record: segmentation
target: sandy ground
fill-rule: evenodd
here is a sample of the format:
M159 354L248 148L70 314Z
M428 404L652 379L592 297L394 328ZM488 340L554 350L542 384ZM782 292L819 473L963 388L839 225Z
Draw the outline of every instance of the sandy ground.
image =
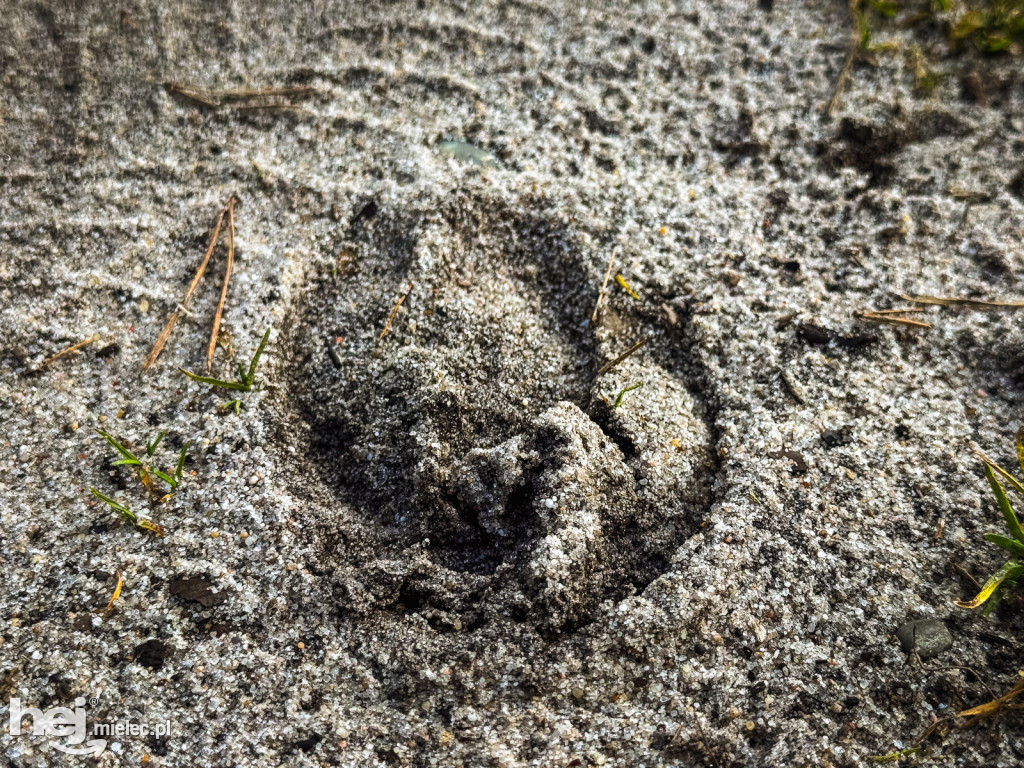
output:
M962 732L950 716L1010 689L1022 664L1022 602L1009 601L988 620L954 606L1003 561L980 535L1001 525L971 445L1010 466L1021 404L1024 343L1013 314L926 307L927 329L862 322L859 311L907 306L898 293L1013 299L1021 295L1024 123L1019 61L962 54L937 60L946 77L930 92L915 91L912 59L898 53L855 64L833 119L823 117L850 44L845 2L589 5L519 2L456 4L269 3L39 4L16 1L0 17L0 563L0 759L21 767L71 764L66 739L10 733L7 705L84 708L89 723L166 724L170 734L109 736L96 765L631 766L851 765L916 744L931 724L924 764L1012 766L1024 759L1020 712ZM157 365L143 375L142 363L202 259L219 209L236 195L234 266L213 373L228 379L272 327L258 375L267 385L226 410L229 394L189 380L178 369L201 370L227 255L226 232ZM153 461L165 471L191 441L179 491L159 504L93 428L107 429L137 453L166 429ZM950 630L952 645L926 661L902 649L896 630L908 620L936 617ZM163 538L133 527L89 493L91 486L166 528ZM97 333L97 341L39 368L53 354ZM595 317L600 288L613 254L611 278ZM928 47L926 30L897 33ZM289 88L272 96L221 92Z

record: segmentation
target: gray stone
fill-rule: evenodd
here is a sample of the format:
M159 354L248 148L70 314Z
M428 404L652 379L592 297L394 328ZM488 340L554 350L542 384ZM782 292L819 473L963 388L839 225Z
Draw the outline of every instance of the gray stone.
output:
M923 660L936 656L949 648L952 644L953 638L943 622L937 619L921 619L907 622L900 627L897 632L903 650L907 652L915 651Z

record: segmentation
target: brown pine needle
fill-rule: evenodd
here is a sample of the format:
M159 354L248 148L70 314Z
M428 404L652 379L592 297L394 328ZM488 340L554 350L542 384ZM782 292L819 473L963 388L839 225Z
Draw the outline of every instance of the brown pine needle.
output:
M650 341L650 337L646 337L623 353L611 361L602 366L599 370L595 378L599 377L610 370L636 352L644 346Z
M303 97L316 92L313 86L299 86L257 89L212 90L185 83L165 82L165 87L170 91L204 106L212 108L233 107L242 109L277 108L290 108L294 106L290 103L276 100L291 97Z
M227 209L226 207L219 213L210 243L203 260L196 273L180 305L172 314L146 359L143 366L143 372L154 364L167 341L182 310L191 297L204 273L218 239L220 230Z
M1014 698L1024 693L1024 677L1022 677L1008 693L983 705L959 712L957 716L973 718L963 726L968 728L987 718L998 714L1004 709L1024 709L1024 703L1012 703Z
M105 613L111 611L115 602L120 596L122 589L123 581L119 570L115 570L117 579L117 583L113 594L105 609Z
M843 89L851 71L858 52L858 43L852 43L836 83L833 94L825 113L828 118L833 117L839 105Z
M890 310L869 310L856 314L860 319L883 324L900 325L922 328L930 328L931 324L925 321L912 319L898 316L907 313L918 313L924 311L919 309L894 309Z
M215 315L208 348L207 369L208 374L212 369L212 364L224 306L233 265L234 243L234 226L233 211L236 200L233 195L227 203L227 212L229 221L228 242L228 253L226 270L219 301Z
M78 342L60 351L41 362L35 370L41 370L63 356L76 352L83 347L96 341L101 337L98 333L94 335Z
M979 310L1006 309L1024 308L1024 301L991 301L959 298L953 297L913 296L900 294L900 298L906 301L917 303L944 306L956 306Z
M615 259L619 246L615 246L612 250L602 285L600 289L591 320L591 324L596 324L600 308L607 293L607 286L610 280L613 270Z
M395 305L391 312L384 328L378 339L381 340L387 333L400 307L413 288L414 283L410 281L408 289L401 297Z
M860 42L858 35L857 13L859 9L860 0L849 0L849 12L852 25L852 38L849 50L837 80L833 93L826 110L825 115L829 118L833 117L839 105L842 93L855 61L860 51Z

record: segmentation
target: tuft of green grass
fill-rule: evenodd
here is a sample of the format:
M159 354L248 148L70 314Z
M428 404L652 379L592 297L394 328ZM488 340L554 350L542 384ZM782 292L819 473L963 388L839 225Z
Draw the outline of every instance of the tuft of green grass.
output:
M880 764L885 763L898 762L904 758L916 755L922 751L919 747L913 747L882 755L869 756L869 760L873 763Z
M955 603L960 607L971 609L983 606L982 614L987 616L993 611L1009 589L1015 586L1024 574L1024 530L1002 486L996 476L998 472L1018 493L1024 496L1024 485L1014 477L982 455L985 466L985 474L1002 514L1010 536L994 533L984 533L984 539L1008 551L1012 556L985 583L978 594L972 601ZM1024 429L1017 434L1017 455L1022 474L1024 474Z
M643 386L643 382L640 382L633 385L623 388L618 394L613 406L613 408L618 408L622 403L626 394Z
M951 26L949 32L951 41L955 42L969 40L980 53L993 54L1005 52L1019 52L1019 47L1014 44L1024 43L1024 0L982 0L981 2L963 3L966 9Z
M235 381L229 381L207 376L202 376L191 372L185 369L179 369L188 377L198 382L224 389L245 392L257 391L262 388L263 384L256 381L256 372L260 358L268 342L271 331L269 327L264 334L247 368L240 362L237 369L238 376ZM226 408L234 406L236 414L240 413L242 399L238 398L227 402L222 406Z
M133 512L126 506L103 494L93 487L90 487L92 494L105 503L117 512L125 519L140 529L145 530L159 537L165 535L165 530L163 526L142 518Z
M615 279L622 289L632 298L636 300L641 299L638 293L626 280L622 274L617 274Z
M157 477L173 489L177 489L182 479L184 464L191 441L186 442L179 454L177 464L173 472L167 473L145 463L128 450L121 442L111 434L96 427L95 431L105 439L123 458L112 462L112 466L135 466L143 483L150 491L154 491L150 475ZM146 444L146 458L151 458L167 432L161 431L156 438Z

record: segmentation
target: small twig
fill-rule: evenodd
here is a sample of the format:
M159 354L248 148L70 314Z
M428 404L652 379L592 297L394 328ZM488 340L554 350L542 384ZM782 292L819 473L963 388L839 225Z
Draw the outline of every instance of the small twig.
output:
M236 199L233 195L228 201L227 212L229 221L228 242L228 255L225 275L219 300L215 314L208 348L207 363L208 372L212 371L212 364L229 283L233 265L234 249L234 226L233 211Z
M781 374L781 378L787 390L791 395L800 405L807 405L807 394L804 388L795 378L790 370L783 370Z
M650 337L646 337L623 353L611 361L602 366L598 371L595 378L600 377L643 347L650 341Z
M919 746L923 746L924 742L936 731L945 724L955 723L955 715L942 718L937 718L928 726L925 729L914 743Z
M958 563L954 563L952 568L970 581L978 590L982 589L982 585L962 566Z
M921 666L925 671L932 672L937 672L951 670L957 670L970 672L985 689L993 700L996 698L994 693L981 676L975 670L968 666L956 665L937 667L930 667L922 663Z
M616 245L612 250L602 285L600 289L591 320L591 324L596 324L601 305L607 293L606 289L612 275L616 254L620 247Z
M713 752L710 745L704 730L699 714L695 718L701 741L704 746L706 754L711 760L715 768L721 768L721 764L718 758L718 755Z
M227 206L221 210L217 219L211 240L202 262L197 270L179 307L173 312L146 359L143 366L143 372L153 365L161 352L168 339L179 316L191 297L204 273L218 239L223 219L227 211Z
M826 110L826 117L832 118L840 102L842 91L848 78L859 49L859 44L855 42L850 44L850 49L839 75L834 90L833 95Z
M916 313L924 311L919 309L894 309L892 310L869 310L858 313L856 316L863 320L882 324L901 325L923 328L931 328L931 324L925 321L911 319L898 316L904 313Z
M1024 678L1019 678L1014 687L1006 694L982 705L957 713L957 717L968 717L972 718L962 727L970 728L986 718L995 716L1005 709L1024 710L1024 704L1018 703L1011 703L1016 697L1024 693Z
M179 83L168 82L164 84L166 88L172 92L209 107L219 107L221 103L213 100L211 96L201 89L196 88Z
M915 296L899 294L900 298L906 301L917 303L944 306L956 306L979 310L1024 308L1024 301L992 301L968 299L951 297Z
M35 369L37 371L41 370L63 356L77 351L83 347L96 341L101 337L98 333L90 337L82 340L60 351L41 362Z
M393 308L389 316L385 326L379 337L379 341L387 334L392 323L400 307L413 288L414 283L410 281L408 289L399 299Z
M210 90L184 83L166 82L165 87L172 92L207 107L214 108L228 107L256 109L261 108L290 108L295 106L287 102L279 103L270 100L278 98L303 97L317 91L313 86L299 86L262 89ZM254 103L242 104L233 104L229 102L241 102L253 99Z

